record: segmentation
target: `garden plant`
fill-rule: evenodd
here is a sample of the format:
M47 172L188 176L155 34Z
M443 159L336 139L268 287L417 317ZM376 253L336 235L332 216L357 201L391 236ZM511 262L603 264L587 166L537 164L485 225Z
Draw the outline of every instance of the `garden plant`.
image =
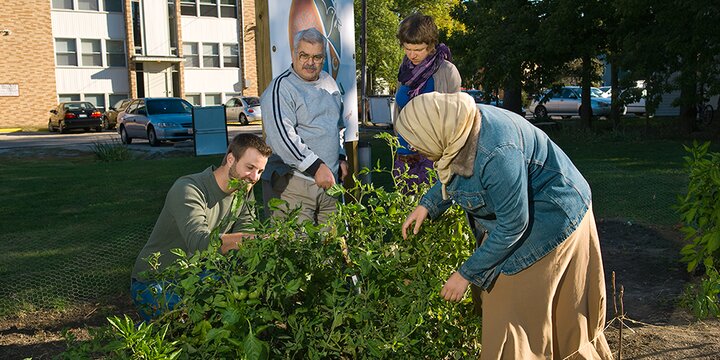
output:
M685 150L691 154L685 157L689 178L688 189L686 195L680 198L678 209L684 225L681 230L689 242L681 251L683 261L687 263L687 271L693 272L699 269L704 269L704 276L700 281L699 285L689 284L683 302L699 318L716 317L720 316L720 277L717 270L718 262L720 258L720 153L709 152L710 142L701 145L696 143L691 147L685 146Z
M256 223L257 237L242 244L238 250L222 256L219 252L219 232L213 231L211 249L190 255L175 251L181 258L166 269L152 273L156 280L167 282L183 301L150 323L137 324L128 316L110 318L110 327L96 333L92 343L77 343L65 353L66 357L98 355L114 358L228 358L251 359L284 358L391 359L456 359L477 357L480 350L480 321L469 298L458 304L446 302L438 294L445 280L470 254L473 242L461 210L451 208L440 221L429 222L420 233L404 241L399 230L408 212L416 206L427 185L400 192L361 183L356 179L354 188L335 186L330 191L334 196L343 197L348 201L338 202L337 211L326 224L297 223L297 210ZM386 134L382 137L395 149L396 139ZM282 201L270 203L272 209L281 209ZM377 165L371 172L388 172ZM157 266L157 258L147 260Z

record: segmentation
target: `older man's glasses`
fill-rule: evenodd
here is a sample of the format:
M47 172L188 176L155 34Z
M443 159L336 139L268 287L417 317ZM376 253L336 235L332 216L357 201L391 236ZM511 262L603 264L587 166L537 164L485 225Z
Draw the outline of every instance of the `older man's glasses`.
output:
M302 63L306 62L311 59L314 63L318 63L323 61L324 59L324 55L320 54L314 55L307 54L303 52L299 52L299 58Z

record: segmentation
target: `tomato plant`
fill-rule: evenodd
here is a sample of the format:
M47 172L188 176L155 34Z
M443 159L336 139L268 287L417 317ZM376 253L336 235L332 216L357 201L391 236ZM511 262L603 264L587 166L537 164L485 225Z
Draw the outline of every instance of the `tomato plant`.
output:
M420 233L404 241L401 236L401 226L409 212L413 210L427 184L410 192L389 191L370 184L362 184L356 179L354 188L346 190L340 187L333 188L331 193L346 196L350 202L338 204L337 211L325 225L297 224L298 211L291 211L284 217L255 223L258 234L257 239L245 241L239 249L224 256L219 253L219 235L209 250L190 255L177 251L181 257L176 263L155 274L158 279L172 284L183 300L177 307L153 321L154 329L163 332L164 353L177 354L178 358L232 358L255 359L277 358L398 359L456 359L477 357L480 347L480 319L473 314L471 301L467 299L458 304L445 302L438 294L446 279L470 254L473 242L462 212L454 207L440 221L426 222ZM132 347L116 347L115 355L141 357ZM278 202L271 202L270 207L278 208ZM386 137L392 147L394 138ZM377 168L368 171L388 171Z

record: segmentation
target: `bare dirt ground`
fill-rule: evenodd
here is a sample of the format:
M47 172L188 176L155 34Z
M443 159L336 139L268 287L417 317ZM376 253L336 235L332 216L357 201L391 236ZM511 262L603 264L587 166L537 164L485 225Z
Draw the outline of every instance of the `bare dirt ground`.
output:
M689 279L682 264L677 261L681 237L677 230L647 227L614 220L598 219L608 286L608 320L611 324L606 331L606 336L616 356L620 347L618 319L613 321L614 313L610 275L615 270L617 293L621 284L624 288L623 303L626 316L622 337L622 359L720 359L720 320L716 319L701 321L694 320L688 312L678 306L678 299ZM95 304L86 304L62 311L48 311L24 314L0 320L0 359L51 359L67 348L61 335L64 330L72 333L80 340L88 338L88 329L108 324L105 317L116 314L134 313L128 296L121 296Z

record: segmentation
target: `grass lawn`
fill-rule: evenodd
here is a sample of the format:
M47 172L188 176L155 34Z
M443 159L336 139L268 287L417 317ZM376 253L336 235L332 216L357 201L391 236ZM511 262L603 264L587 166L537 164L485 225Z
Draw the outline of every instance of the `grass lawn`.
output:
M220 163L221 156L162 158L105 163L88 156L73 158L19 158L5 157L0 159L0 230L0 315L23 308L52 305L59 306L77 301L93 301L106 296L128 293L130 269L138 252L144 244L162 206L167 191L176 178ZM599 218L620 218L628 221L670 226L678 222L677 216L671 208L686 186L682 157L686 156L680 140L648 140L587 134L580 136L561 130L551 134L572 159L591 184L593 190L595 214ZM371 143L374 164L379 160L387 167L391 160L385 144L380 140L363 137ZM392 184L389 176L373 174L373 183Z

